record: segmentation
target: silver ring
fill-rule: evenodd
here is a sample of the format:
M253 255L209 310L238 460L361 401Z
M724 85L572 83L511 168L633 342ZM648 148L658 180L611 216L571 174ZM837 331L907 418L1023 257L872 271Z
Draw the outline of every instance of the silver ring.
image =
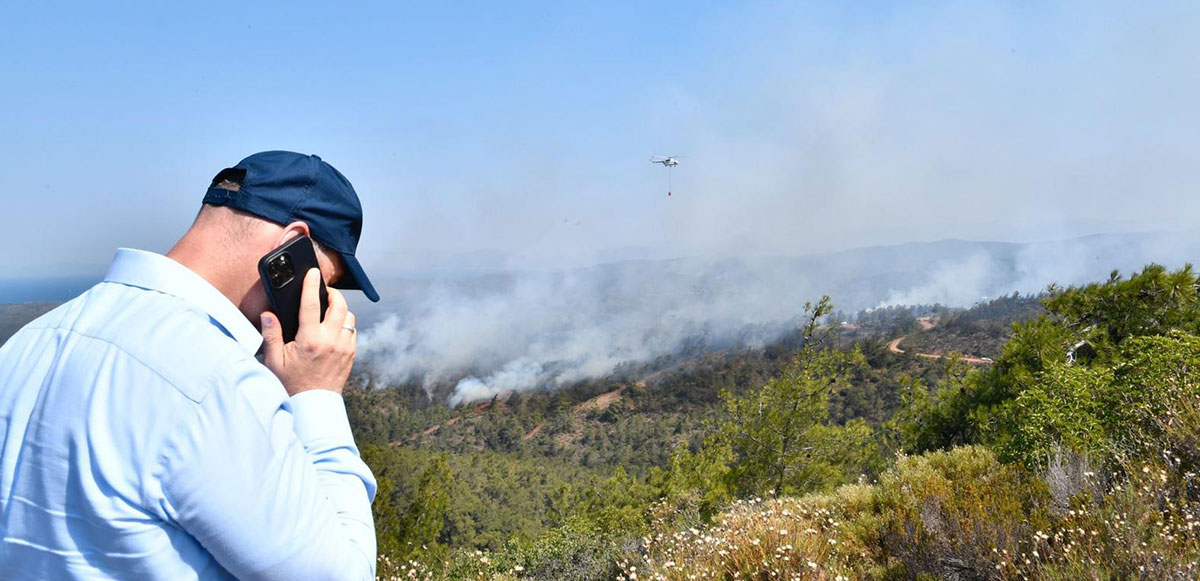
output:
M348 325L344 325L343 324L342 329L347 330L353 332L351 333L356 332L356 328L353 326Z

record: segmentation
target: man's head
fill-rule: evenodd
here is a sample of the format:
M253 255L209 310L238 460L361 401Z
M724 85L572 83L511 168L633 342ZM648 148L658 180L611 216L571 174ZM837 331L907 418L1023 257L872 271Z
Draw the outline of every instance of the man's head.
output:
M206 193L203 206L191 228L167 255L198 273L229 297L252 322L257 324L261 313L270 307L258 274L257 265L261 257L296 236L307 235L314 240L319 263L327 285L343 289L360 289L374 302L379 298L354 255L361 230L362 218L361 206L351 185L337 170L317 157L287 152L274 151L256 154L217 174Z

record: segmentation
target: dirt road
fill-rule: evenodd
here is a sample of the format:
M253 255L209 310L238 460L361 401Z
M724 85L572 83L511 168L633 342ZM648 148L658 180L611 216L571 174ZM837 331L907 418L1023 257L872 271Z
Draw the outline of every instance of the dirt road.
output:
M901 336L887 343L887 348L890 352L898 354L903 354L907 352L899 347L900 344L907 336ZM981 358L962 355L961 359L969 364L978 365L989 365L995 362L989 358ZM918 353L913 354L919 357L931 359L939 359L946 356L940 352L928 353ZM934 325L927 320L920 320L922 326L926 331ZM929 323L928 327L924 326Z

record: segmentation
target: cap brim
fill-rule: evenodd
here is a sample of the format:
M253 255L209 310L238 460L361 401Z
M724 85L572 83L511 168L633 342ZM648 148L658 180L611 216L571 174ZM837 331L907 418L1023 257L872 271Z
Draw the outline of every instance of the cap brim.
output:
M339 253L348 271L349 276L344 276L336 283L332 287L345 290L360 290L365 294L367 298L373 302L378 302L380 298L356 257L350 254L343 253Z

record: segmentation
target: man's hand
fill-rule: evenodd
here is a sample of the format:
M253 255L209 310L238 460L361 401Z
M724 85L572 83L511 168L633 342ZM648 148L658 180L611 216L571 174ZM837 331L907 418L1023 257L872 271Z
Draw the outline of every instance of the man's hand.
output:
M355 315L349 311L344 297L337 289L327 288L329 305L323 322L320 317L319 294L320 271L314 267L306 273L303 283L299 316L299 327L294 341L284 344L280 325L276 316L269 311L262 314L261 323L264 340L264 363L280 380L290 396L310 389L325 389L341 393L351 370L356 353Z

